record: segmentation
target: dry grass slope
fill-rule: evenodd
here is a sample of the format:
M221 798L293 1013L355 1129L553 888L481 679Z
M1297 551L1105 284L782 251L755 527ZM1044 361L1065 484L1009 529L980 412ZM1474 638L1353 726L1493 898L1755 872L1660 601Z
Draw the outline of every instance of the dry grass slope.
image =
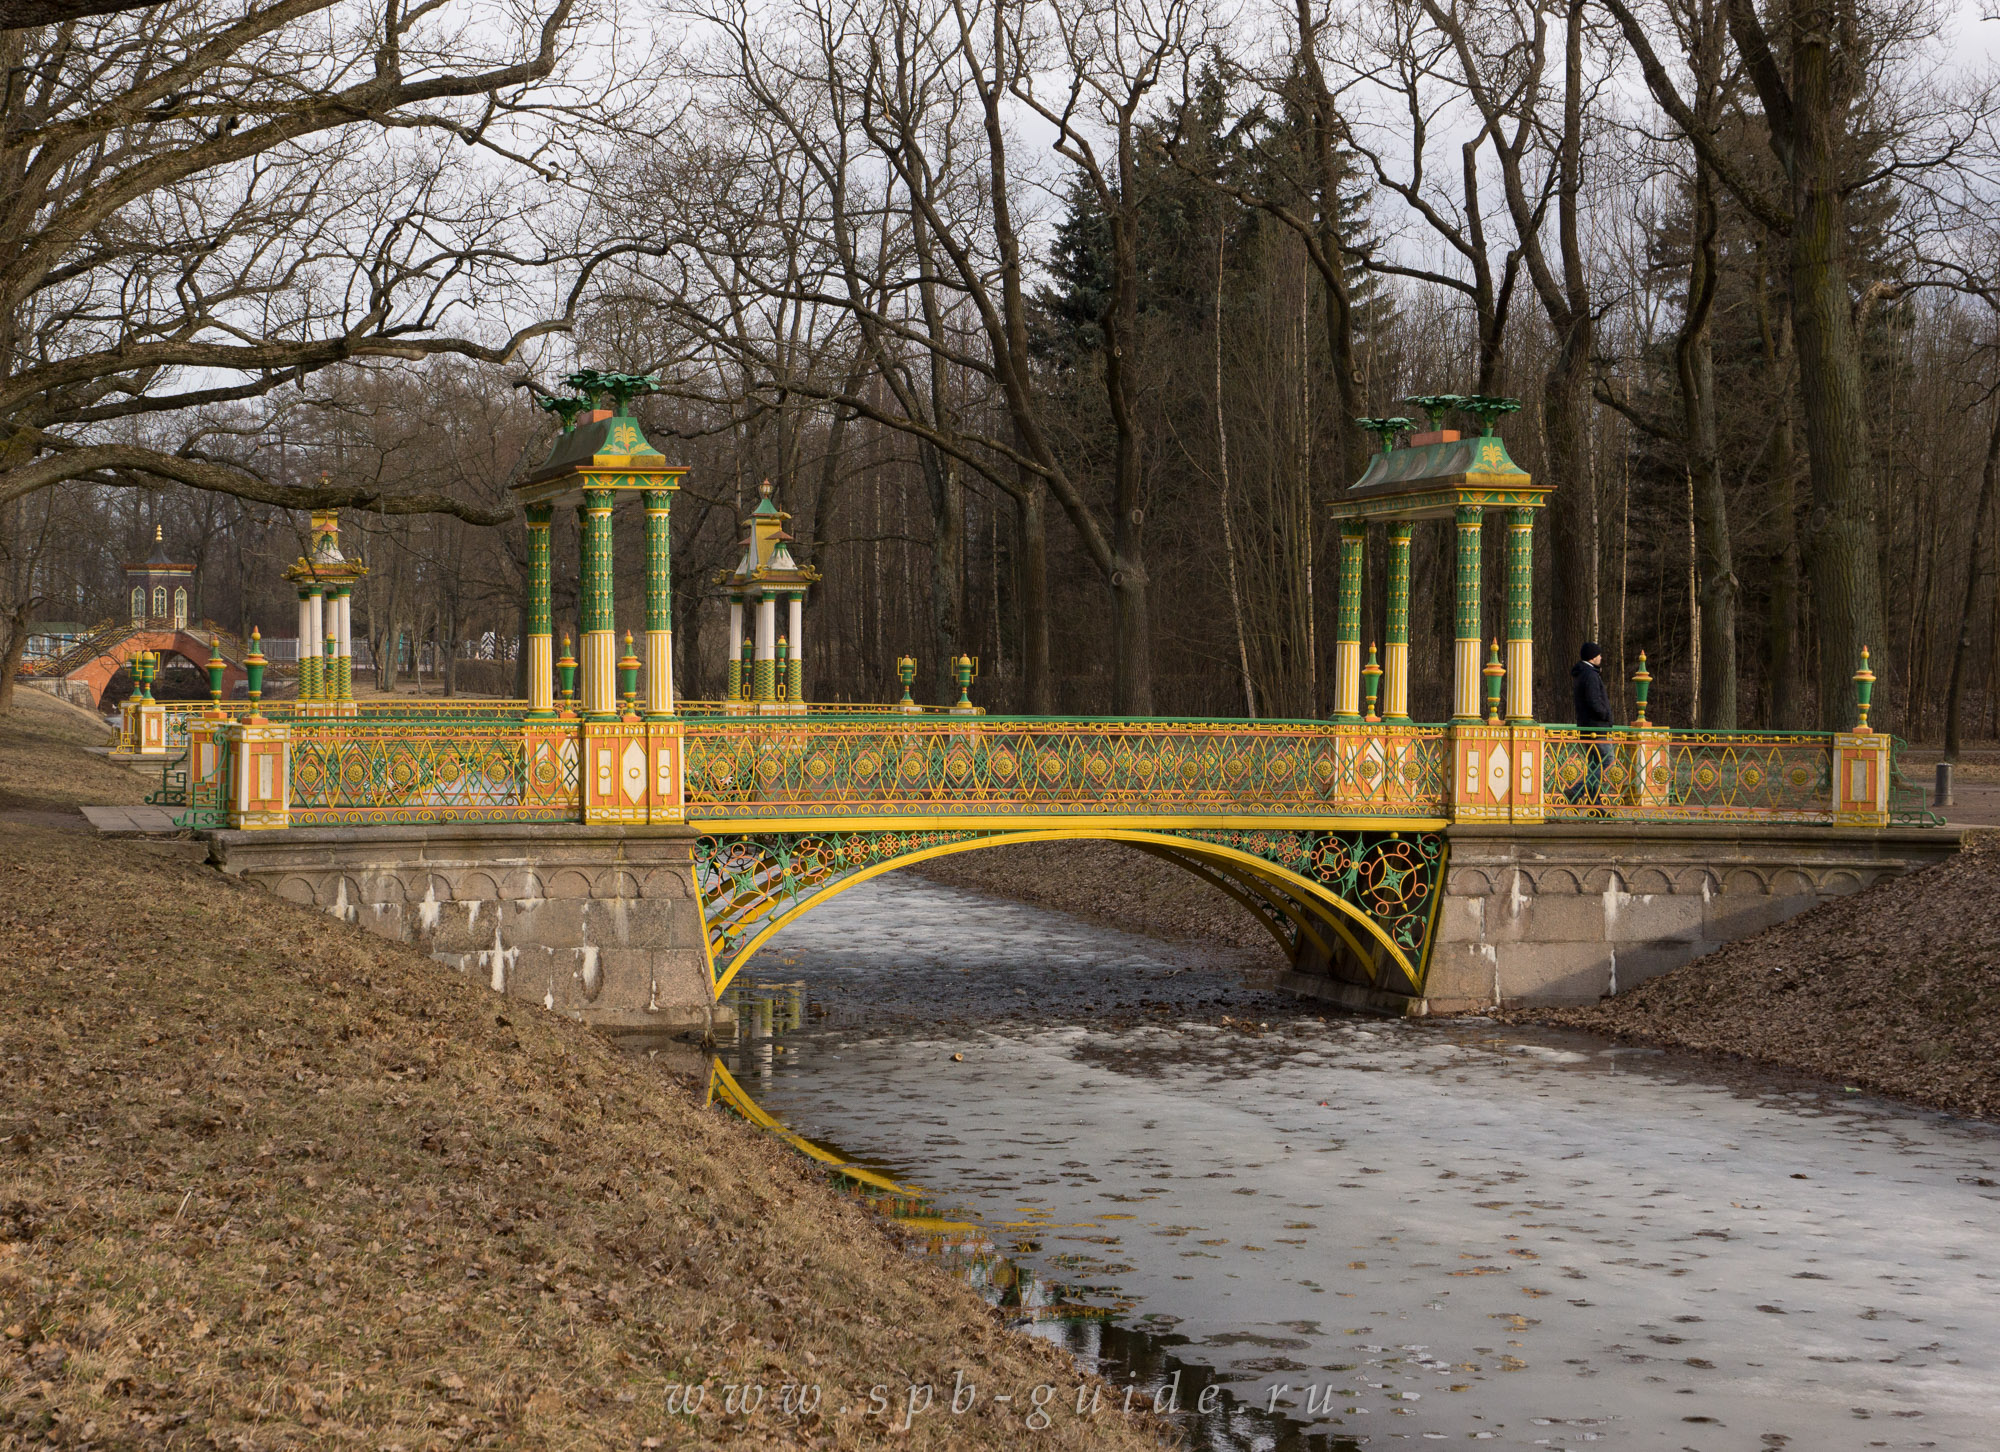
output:
M583 1029L464 981L421 956L216 876L188 843L109 842L23 818L102 795L75 743L95 728L34 712L0 719L10 806L0 837L0 1073L0 1447L456 1447L846 1446L1008 1447L1021 1443L1020 1415L989 1396L1054 1382L1074 1407L1077 1372L1053 1348L1006 1330L968 1289L904 1254L866 1211L833 1192L804 1160L698 1099L656 1064L617 1055ZM983 1393L973 1413L920 1415L907 1436L860 1414L877 1383L899 1402L911 1380L950 1387L959 1368ZM665 1403L671 1382L760 1382L771 1390L754 1412L677 1418ZM1061 1416L1037 1444L1091 1448L1158 1445L1156 1427ZM817 1414L786 1414L778 1392L786 1381L824 1388Z
M1506 1017L1580 1029L1701 1054L1738 1056L1953 1112L1988 1118L2000 1117L2000 832L1969 833L1964 851L1944 863L1875 886L1728 946L1624 995L1587 1007L1564 1010L1515 1010Z

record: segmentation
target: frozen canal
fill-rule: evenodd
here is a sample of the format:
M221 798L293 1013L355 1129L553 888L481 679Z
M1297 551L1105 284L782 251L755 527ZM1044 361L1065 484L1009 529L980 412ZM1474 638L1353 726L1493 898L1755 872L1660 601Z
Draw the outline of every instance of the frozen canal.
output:
M1484 1023L1406 1024L1321 1017L1318 1008L1250 990L1176 948L898 874L852 890L784 931L745 979L804 984L800 1027L752 1026L722 1057L764 1108L800 1132L932 1194L939 1213L976 1223L1037 1295L1114 1309L1115 1318L1036 1323L1115 1380L1226 1387L1222 1411L1186 1422L1194 1446L1329 1449L1481 1440L1519 1448L1821 1449L2000 1446L2000 1131L1808 1085L1708 1071L1652 1053Z

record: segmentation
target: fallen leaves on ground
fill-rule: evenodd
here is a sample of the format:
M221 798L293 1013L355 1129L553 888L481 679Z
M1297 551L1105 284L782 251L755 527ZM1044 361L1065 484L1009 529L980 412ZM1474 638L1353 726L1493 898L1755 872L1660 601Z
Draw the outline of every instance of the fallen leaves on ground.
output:
M762 1446L1016 1447L1031 1388L1053 1383L1072 1406L1079 1373L1056 1348L1007 1329L967 1287L905 1253L871 1214L833 1191L811 1163L717 1109L659 1063L616 1053L582 1026L490 992L423 956L214 873L191 842L111 841L14 819L0 833L0 1083L0 1446L351 1448ZM1057 1416L1037 1444L1095 1448L1157 1445L1152 1423ZM938 1386L938 1401L902 1435L895 1412L864 1418L876 1385L899 1413L910 1382ZM61 746L21 742L17 716L0 717L0 770ZM984 1392L964 1416L946 1412L958 1371ZM679 1385L709 1384L701 1415L675 1410ZM725 1384L766 1387L755 1408L725 1406ZM822 1388L818 1410L804 1411L786 1386Z

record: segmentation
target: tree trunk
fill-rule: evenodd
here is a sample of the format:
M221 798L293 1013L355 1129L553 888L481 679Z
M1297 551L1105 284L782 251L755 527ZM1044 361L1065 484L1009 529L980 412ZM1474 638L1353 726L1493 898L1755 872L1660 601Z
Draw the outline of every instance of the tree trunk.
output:
M1576 313L1565 332L1555 361L1545 376L1543 402L1546 470L1556 486L1547 509L1552 550L1551 587L1551 624L1558 649L1547 657L1556 665L1569 660L1590 635L1593 606L1590 590L1590 557L1595 543L1587 536L1594 513L1590 500L1591 472L1588 466L1590 407L1590 352L1594 328L1586 314Z
M1114 713L1127 716L1153 715L1148 580L1143 544L1143 438L1132 371L1138 340L1138 269L1136 233L1139 223L1135 201L1126 194L1113 218L1113 284L1103 319L1106 392L1115 432L1111 569L1107 579L1114 598ZM1127 156L1120 155L1127 163L1120 175L1129 180L1134 175ZM1121 153L1130 153L1129 138L1121 138Z
M1802 0L1785 15L1790 76L1787 85L1751 0L1727 0L1730 27L1761 97L1774 153L1787 178L1791 207L1789 273L1812 501L1802 541L1819 649L1818 720L1823 729L1845 729L1853 722L1852 677L1864 646L1882 647L1883 620L1871 460L1860 352L1846 263L1847 221L1840 152L1853 114L1847 89L1856 83L1863 58L1841 43L1852 24L1829 0Z
M1219 227L1216 255L1213 324L1212 379L1218 459L1219 507L1228 588L1246 717L1253 720L1257 717L1255 688L1249 662L1232 522L1228 437L1223 397L1223 299L1226 234Z
M1731 535L1719 462L1710 317L1716 282L1716 218L1712 183L1707 167L1698 160L1693 192L1688 319L1677 342L1676 359L1683 404L1683 438L1687 453L1696 551L1700 678L1695 724L1714 730L1735 730L1739 722L1736 648L1738 580L1734 574Z
M1972 648L1973 617L1978 591L1985 575L1985 538L1996 489L2000 481L2000 409L1996 409L1988 440L1971 531L1970 555L1947 691L1944 752L1946 759L1956 761L1961 747L1962 698L1965 675Z
M24 654L35 604L31 600L16 605L0 616L0 624L4 624L6 631L4 648L0 648L0 714L12 709L14 700L17 677Z
M961 650L963 606L965 533L965 485L953 462L932 447L919 446L922 472L928 495L933 529L930 575L933 656L938 672L937 703L950 706L958 699L953 665Z
M1794 384L1791 375L1792 340L1788 312L1779 317L1768 352L1779 414L1775 421L1765 472L1770 513L1778 533L1778 546L1769 559L1771 577L1769 611L1769 725L1776 730L1801 730L1807 718L1801 632L1801 565L1795 494Z
M1040 482L1022 470L1019 487L1012 495L1016 509L1017 549L1016 553L1017 585L1022 624L1021 642L1023 691L1022 708L1027 715L1054 715L1055 706L1050 667L1050 634L1047 545L1043 490Z

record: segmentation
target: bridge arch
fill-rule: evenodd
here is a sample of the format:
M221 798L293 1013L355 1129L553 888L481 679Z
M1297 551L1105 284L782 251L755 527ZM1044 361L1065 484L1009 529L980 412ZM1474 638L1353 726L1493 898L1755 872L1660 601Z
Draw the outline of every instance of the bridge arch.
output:
M1038 842L1088 840L1124 843L1175 865L1239 902L1272 936L1288 959L1372 987L1418 993L1442 875L1444 842L1438 834L1394 831L1370 835L1398 844L1391 854L1413 863L1402 875L1423 879L1398 901L1383 882L1396 868L1377 873L1373 886L1356 893L1356 852L1339 833L1313 834L1337 843L1333 856L1346 861L1345 871L1314 876L1251 848L1271 841L1271 832L1195 832L1166 828L1067 823L1061 826L988 831L714 832L701 839L696 870L713 990L719 997L763 946L781 929L855 885L926 860L980 849ZM1393 899L1415 911L1384 913L1379 907ZM1368 850L1384 861L1379 841Z

